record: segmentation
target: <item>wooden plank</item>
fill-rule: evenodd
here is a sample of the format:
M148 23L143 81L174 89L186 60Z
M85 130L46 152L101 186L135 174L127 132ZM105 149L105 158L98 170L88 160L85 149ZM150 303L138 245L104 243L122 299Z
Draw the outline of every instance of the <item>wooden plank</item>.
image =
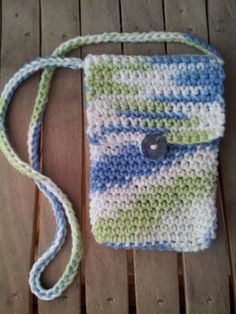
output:
M154 30L159 31L164 30L163 12L162 1L160 0L157 1L153 0L137 0L139 1L131 0L127 1L121 0L121 15L122 19L121 23L123 32L135 32L133 31L142 32L146 32ZM151 55L154 54L164 54L165 52L164 44L146 43L136 44L124 44L124 53L127 54Z
M137 313L179 313L179 302L178 279L177 260L176 253L158 252L140 252L134 252L134 262L136 298Z
M235 203L236 205L236 195L235 191L236 181L234 174L236 170L235 162L236 150L235 140L236 134L235 124L236 118L236 110L235 106L236 100L236 92L235 87L236 77L236 73L235 69L236 65L236 44L235 40L236 32L235 26L236 22L236 4L234 0L225 1L215 0L217 1L208 0L209 31L210 42L218 49L223 56L225 63L224 68L226 73L225 90L226 112L226 131L222 142L220 155L222 180L224 196L224 202L226 218L228 229L229 243L232 267L232 271L234 286L234 308L236 308L236 230L235 226L236 220Z
M178 271L177 270L177 254L164 252L152 251L134 251L134 264L135 286L137 313L179 313ZM148 0L150 1L138 0L127 1L123 0L121 3L122 17L122 26L124 32L159 30L163 30L164 25L163 14L162 1ZM124 44L124 54L142 54L146 55L161 54L165 54L164 44Z
M65 69L59 69L56 74L52 84L47 111L44 121L43 130L43 172L51 178L66 193L73 204L79 217L79 211L82 207L81 199L82 195L82 108L81 85L81 73ZM42 55L49 55L60 44L66 40L79 35L80 31L79 9L78 0L73 0L61 1L59 6L56 0L51 1L41 0L42 34ZM47 302L39 301L38 308L40 313L80 313L81 309L81 299L80 276L78 275L72 285L65 291L61 297L51 302ZM54 231L54 219L50 204L43 196L40 203L40 227L39 250L41 254L48 246L52 238ZM71 250L71 237L68 235L65 245L54 261L50 264L43 277L46 286L52 286L63 272L69 257ZM78 56L79 52L72 52L72 55Z
M220 199L218 194L218 212L219 224L217 240L213 244L211 248L205 251L198 253L193 253L183 254L186 301L186 309L187 313L229 313L229 308L228 263L225 236L223 228L221 205ZM185 0L177 1L169 0L165 2L165 11L166 29L169 31L179 31L191 33L207 41L207 23L205 1L189 1ZM193 52L188 47L182 48L184 46L171 46L167 46L168 53ZM173 18L173 9L176 13Z
M183 0L177 2L177 3L173 0L167 0L163 3L165 3L164 10L166 27L166 31L176 31L188 33L199 37L207 41L207 25L206 14L205 1L203 0L196 1L190 0L191 1ZM200 53L195 49L191 47L182 44L167 44L167 50L168 54L183 53Z
M118 251L106 248L96 243L90 231L90 225L88 217L88 196L83 211L87 211L86 220L87 229L86 244L85 276L86 290L86 306L88 314L95 313L124 313L128 313L128 299L127 266L127 255L126 251ZM91 0L81 0L81 30L83 35L88 34L115 31L120 31L119 18L119 1L99 0L101 1ZM83 57L89 53L121 53L121 45L105 44L94 47L83 47ZM86 161L88 169L88 151L86 147ZM89 187L87 180L87 196Z
M186 291L187 313L217 313L221 314L230 312L229 299L228 265L226 253L225 240L224 235L220 193L218 193L217 197L219 225L218 226L218 236L211 248L205 251L197 253L191 253L185 254L183 259L184 263L184 267Z
M0 294L1 301L0 304L0 313L32 313L32 296L30 293L28 283L28 274L31 266L33 249L35 204L35 188L34 183L15 171L1 154L0 159L0 179L1 183L0 196ZM28 0L14 1L10 1L2 0L2 31L1 54L1 90L7 81L22 64L35 57L39 54L39 15L37 3ZM26 83L20 88L10 106L8 122L8 128L11 141L14 147L22 159L27 160L27 150L26 146L27 138L27 130L37 86L37 76Z

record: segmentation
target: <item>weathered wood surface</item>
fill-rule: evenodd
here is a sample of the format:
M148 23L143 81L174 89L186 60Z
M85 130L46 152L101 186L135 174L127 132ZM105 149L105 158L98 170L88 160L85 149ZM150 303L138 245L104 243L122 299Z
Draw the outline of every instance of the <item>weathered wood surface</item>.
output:
M43 127L41 141L42 171L54 180L68 195L74 204L82 225L85 251L80 274L68 290L59 298L51 302L39 301L31 295L28 285L28 273L34 259L48 247L53 234L55 225L51 209L46 199L36 191L34 184L11 168L1 155L0 160L0 178L2 185L0 192L0 313L37 313L42 314L65 313L71 314L76 313L136 313L140 314L157 313L234 313L236 296L235 290L236 274L236 216L235 212L236 194L235 163L236 149L234 143L236 132L235 124L236 114L235 106L236 96L234 85L236 81L235 67L236 63L235 42L236 5L234 0L182 0L178 1L170 0L63 0L59 3L55 0L30 0L10 1L2 0L1 71L1 89L7 80L21 64L41 54L48 55L62 42L74 36L112 31L136 31L163 30L188 32L205 40L220 50L225 60L226 84L227 125L225 137L221 144L220 165L220 178L217 201L219 224L217 239L209 250L199 253L178 255L174 253L114 251L97 245L91 235L88 213L88 184L89 170L88 151L85 136L86 121L82 74L68 70L58 70L54 77ZM12 103L8 121L12 143L23 159L27 160L26 136L28 124L34 101L39 76L35 75L19 89ZM178 44L105 44L101 45L85 47L71 54L84 57L89 53L144 54L156 54L197 53L194 49ZM43 281L47 287L53 285L64 270L71 248L69 236L62 251L50 265L43 276Z
M221 175L222 179L221 184L221 188L223 193L223 202L226 226L226 233L228 236L230 261L232 269L232 276L234 299L231 301L234 302L234 312L236 309L236 292L235 288L236 278L236 230L235 226L236 222L236 179L235 175L236 171L236 166L235 162L236 158L236 147L235 143L236 133L235 123L236 119L236 91L235 87L236 83L236 73L235 69L236 65L236 41L233 39L236 35L236 3L232 0L225 1L215 0L217 1L208 0L209 26L209 35L210 43L218 48L222 54L225 61L225 69L226 75L225 90L226 112L226 129L225 136L222 141L220 156L221 168Z
M1 155L0 158L0 180L1 184L0 193L0 300L0 313L32 313L32 296L29 291L28 282L28 273L30 269L32 261L32 254L34 250L35 230L34 226L35 216L35 188L33 183L13 169ZM1 80L1 89L11 76L22 64L38 56L39 52L39 9L37 4L29 0L11 1L4 0L2 3L2 25L1 48L1 68L0 72ZM38 78L34 77L21 88L20 87L10 109L8 122L10 137L14 146L24 160L28 159L26 146L27 132L32 106L36 92Z
M228 271L228 266L226 245L225 236L222 226L222 209L219 195L217 202L220 226L217 239L209 250L194 254L193 253L183 254L183 265L185 285L186 313L227 313L229 310L229 294ZM178 28L179 31L191 33L208 42L207 12L205 4L205 0L195 1L184 0L178 1L178 5L174 0L165 1L166 31L173 31ZM183 45L171 45L167 44L167 52L173 54L180 53L190 53L194 50ZM175 7L175 15L173 19L173 11Z

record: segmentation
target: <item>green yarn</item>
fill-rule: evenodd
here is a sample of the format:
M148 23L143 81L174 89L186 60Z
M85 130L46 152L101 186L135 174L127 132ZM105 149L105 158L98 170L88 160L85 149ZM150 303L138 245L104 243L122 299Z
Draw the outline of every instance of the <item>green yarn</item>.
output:
M166 139L168 143L185 144L190 144L206 142L209 140L209 135L207 131L203 131L199 130L200 131L196 131L178 132L169 132L171 133L167 134Z
M124 112L128 111L128 110L135 113L136 112L140 112L159 113L169 111L171 111L173 107L173 105L169 103L149 102L126 102L124 103L120 102L116 102L118 103L113 103L112 102L111 107L116 111L122 110Z
M206 171L202 177L177 177L173 179L173 185L154 185L150 187L150 192L138 196L136 200L130 202L130 209L126 210L121 209L117 209L116 218L99 218L96 222L93 231L96 241L100 243L107 242L132 242L135 236L142 235L149 232L154 227L158 227L161 223L163 214L168 213L168 217L177 214L178 210L184 207L188 208L192 203L192 199L200 200L205 196L210 195L215 188L217 177L214 171ZM118 239L117 236L118 233L121 235ZM173 212L173 207L177 211ZM141 220L143 224L139 224ZM119 233L118 229L122 229Z

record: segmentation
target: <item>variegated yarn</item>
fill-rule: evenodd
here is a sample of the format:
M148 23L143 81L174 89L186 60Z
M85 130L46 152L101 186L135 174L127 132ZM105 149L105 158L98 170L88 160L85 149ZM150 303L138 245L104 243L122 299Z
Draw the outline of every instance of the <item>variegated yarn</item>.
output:
M87 102L88 133L91 160L90 215L93 233L98 242L114 248L154 248L162 250L189 251L196 251L207 248L215 236L216 222L215 196L216 192L217 170L218 142L224 131L224 102L222 97L224 73L220 64L214 58L206 56L157 56L152 57L103 55L99 56L88 55L85 61L85 79L87 90ZM140 149L142 141L149 133L164 136L167 142L167 152L163 158L155 160L148 158Z
M80 230L72 205L64 193L48 178L39 172L39 161L37 153L40 129L45 108L51 80L56 67L65 67L76 70L85 68L86 92L88 104L87 110L91 165L90 212L92 230L97 241L111 247L138 248L147 249L152 248L182 251L195 251L207 247L215 235L216 223L215 194L217 171L217 158L219 138L223 135L224 123L223 78L222 60L217 51L204 42L189 35L181 33L151 32L147 33L107 33L74 38L64 43L49 57L39 58L23 66L6 85L0 98L0 149L12 165L23 174L32 178L51 203L56 222L56 230L53 240L48 249L31 268L29 284L33 293L40 299L51 300L60 295L73 280L78 270L82 250ZM15 90L25 79L38 70L44 68L29 128L28 143L30 165L20 159L10 144L5 130L5 118L8 107ZM195 55L142 57L105 55L99 56L88 55L83 62L78 58L63 58L66 53L83 45L106 42L161 42L163 41L184 43L199 49L206 55ZM43 288L40 278L43 271L60 249L65 239L67 222L70 226L72 234L72 252L64 273L55 285L49 289ZM160 160L150 160L141 153L140 144L145 136L153 133L158 133L166 138L168 145L166 156Z

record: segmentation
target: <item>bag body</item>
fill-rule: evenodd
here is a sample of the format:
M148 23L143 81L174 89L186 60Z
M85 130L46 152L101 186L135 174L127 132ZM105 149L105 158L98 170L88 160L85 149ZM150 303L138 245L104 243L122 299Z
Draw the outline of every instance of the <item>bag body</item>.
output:
M87 130L90 152L90 216L92 231L97 242L113 248L174 250L179 251L196 251L207 248L215 237L217 223L215 201L217 182L217 171L219 139L223 134L224 126L224 112L223 85L224 73L222 67L214 57L204 55L146 56L88 55L84 62L87 105L87 114L88 126Z

